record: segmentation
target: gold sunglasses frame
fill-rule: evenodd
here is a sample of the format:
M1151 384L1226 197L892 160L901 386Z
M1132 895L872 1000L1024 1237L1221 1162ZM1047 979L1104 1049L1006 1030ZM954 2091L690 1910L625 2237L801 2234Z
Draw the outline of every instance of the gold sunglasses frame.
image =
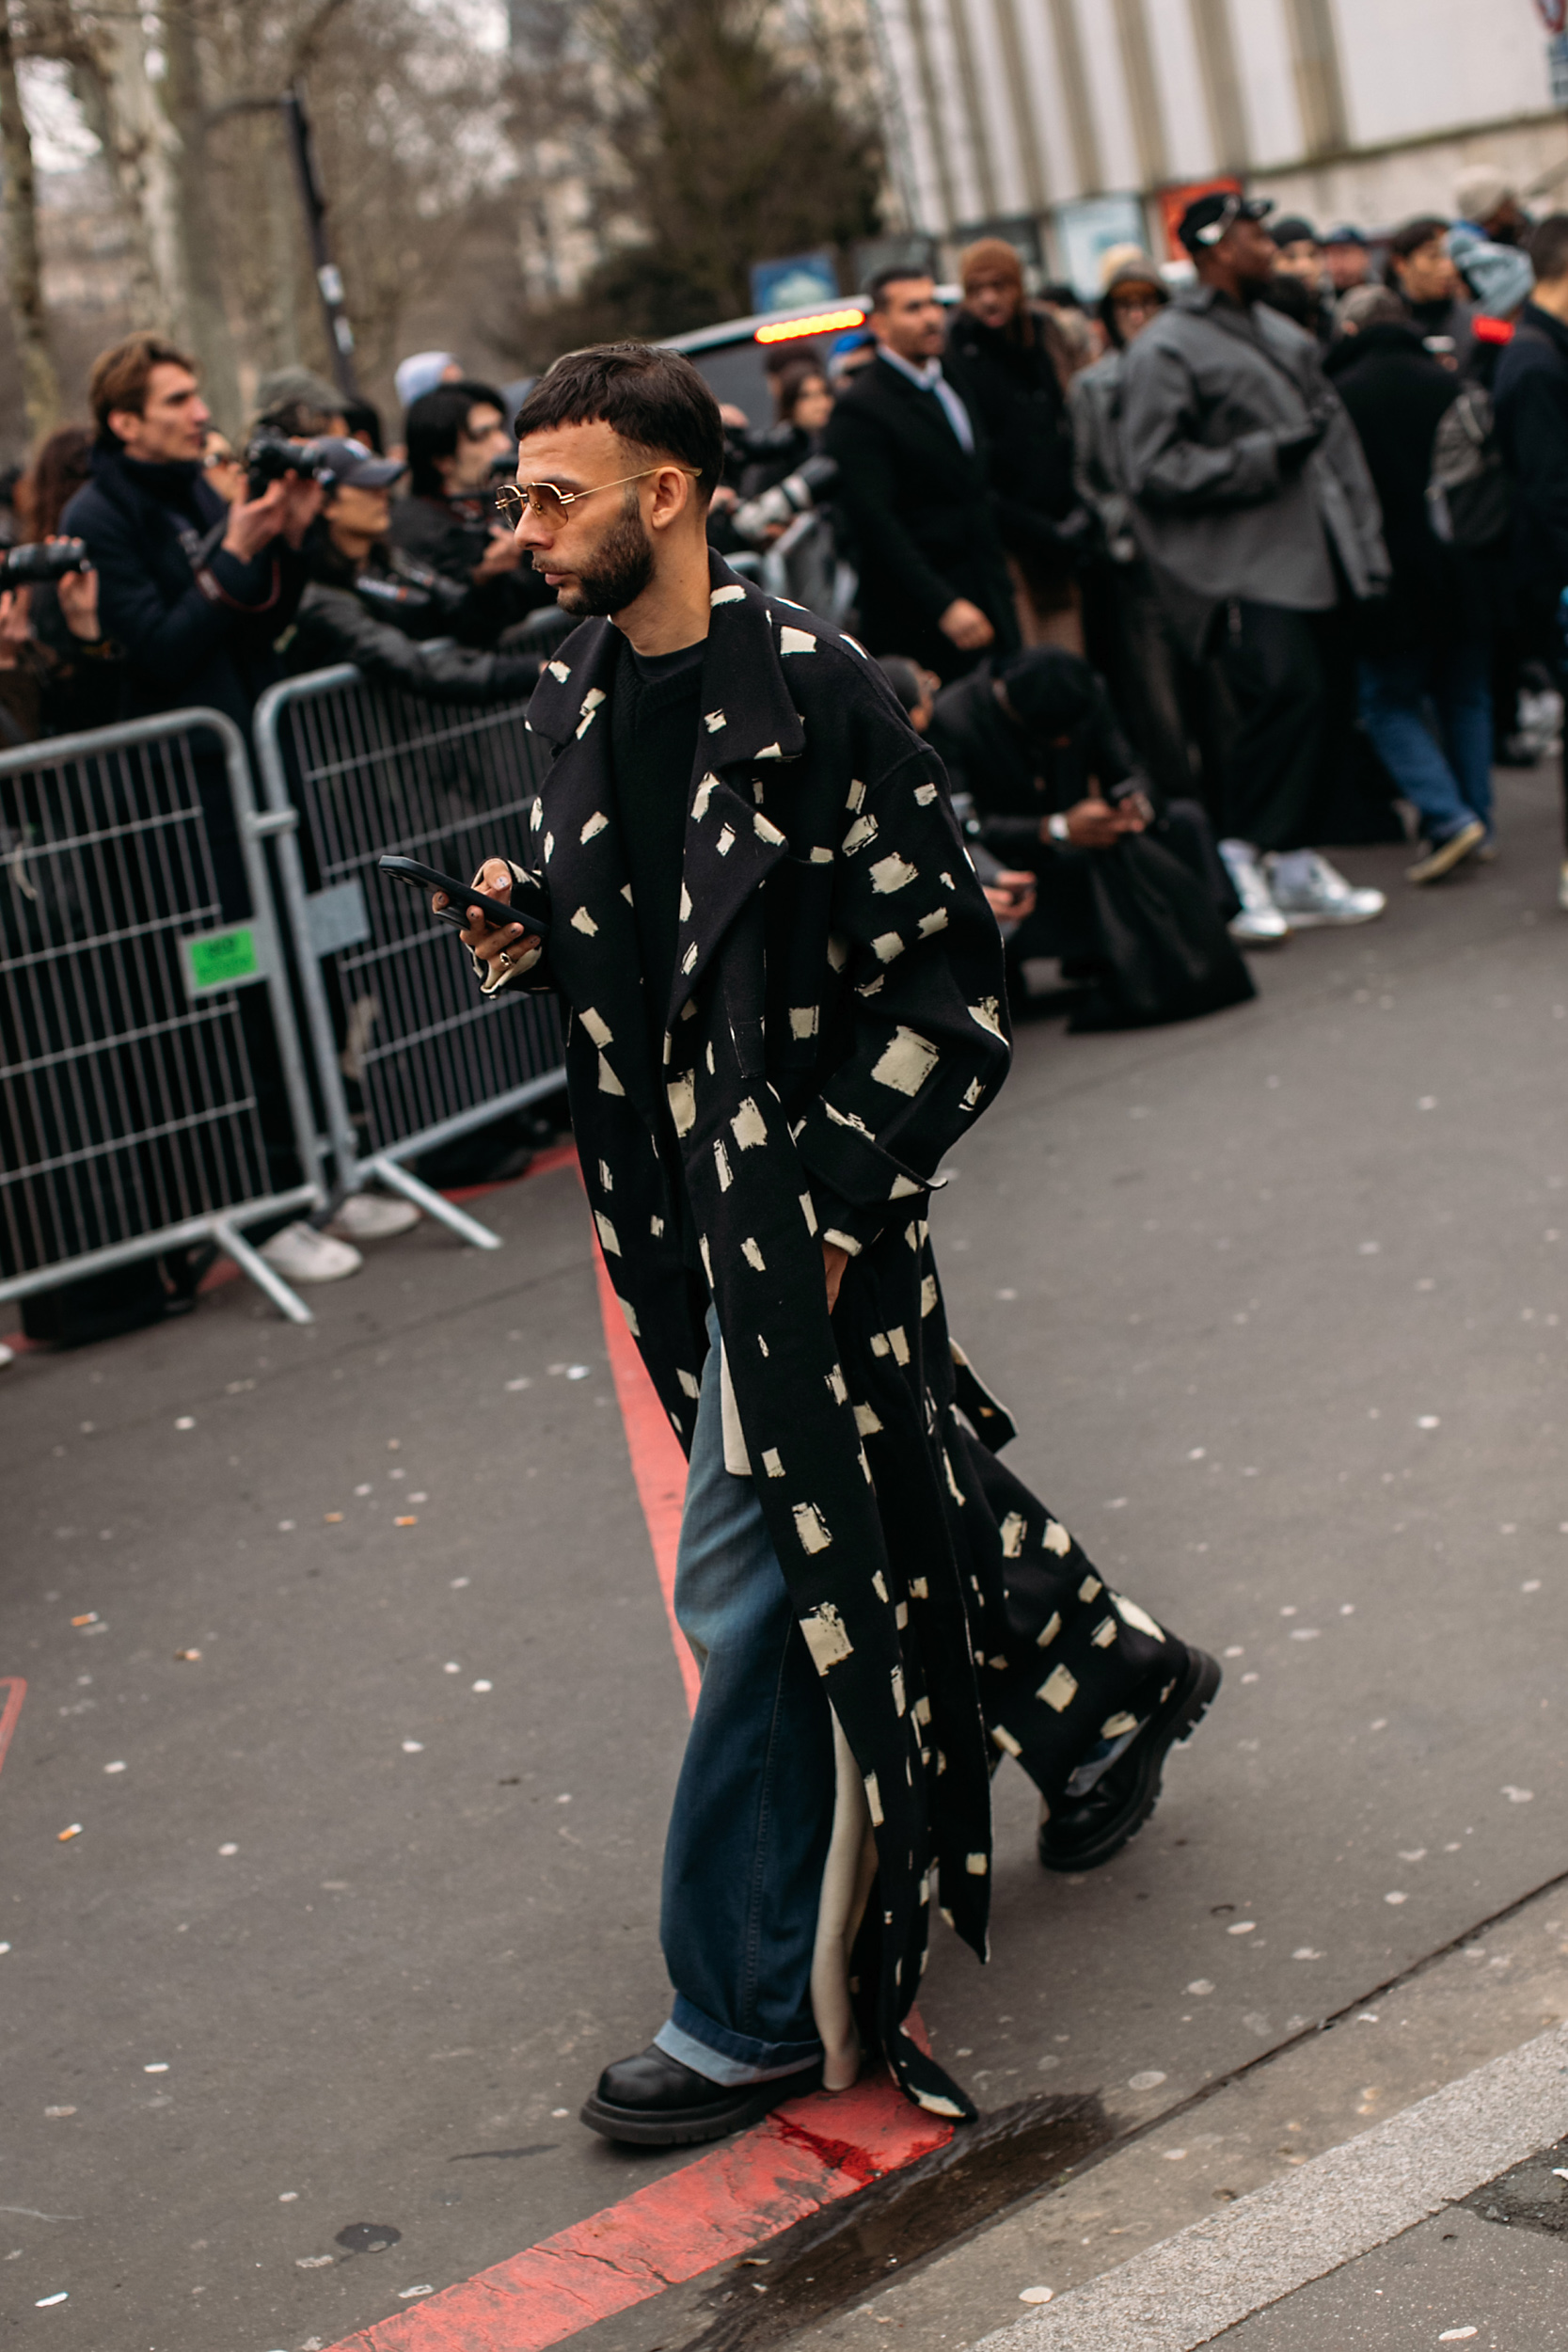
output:
M504 485L496 491L497 505L502 516L515 530L520 524L524 512L531 511L542 519L550 520L548 514L536 503L532 493L546 489L563 509L611 487L625 486L664 469L667 460L630 475L575 492L564 492L549 482ZM692 480L700 479L699 470L681 466L674 468ZM512 511L515 502L516 507L515 516Z

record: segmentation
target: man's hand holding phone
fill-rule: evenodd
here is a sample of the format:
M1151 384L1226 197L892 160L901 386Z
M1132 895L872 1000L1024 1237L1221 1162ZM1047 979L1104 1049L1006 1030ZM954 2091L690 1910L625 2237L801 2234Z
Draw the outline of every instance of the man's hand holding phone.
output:
M542 946L538 935L528 933L520 922L507 926L494 925L480 907L468 908L469 923L459 934L465 945L485 964L490 984L495 985ZM511 867L503 859L486 859L475 880L475 886L490 898L510 898L514 879ZM440 913L449 903L446 894L438 891L432 898L433 912Z

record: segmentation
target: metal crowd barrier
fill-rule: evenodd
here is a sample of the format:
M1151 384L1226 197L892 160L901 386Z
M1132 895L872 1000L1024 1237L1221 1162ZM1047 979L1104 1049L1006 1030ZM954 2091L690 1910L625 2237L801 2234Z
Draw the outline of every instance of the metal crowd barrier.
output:
M261 699L254 723L258 765L268 809L278 818L297 807L301 829L277 837L282 914L290 928L337 1184L350 1192L374 1180L407 1197L474 1247L499 1248L499 1237L416 1178L404 1163L519 1108L561 1085L564 1054L554 999L526 996L501 1007L484 1003L451 929L436 922L420 895L388 883L374 869L382 852L410 853L458 876L471 875L483 856L525 838L540 755L524 724L525 703L461 705L426 700L371 685L349 664L279 683Z
M214 1242L296 1323L311 1313L245 1237L244 1226L322 1202L309 1081L272 914L262 839L292 825L293 814L257 815L244 739L225 715L198 707L0 754L0 1300L14 1299L166 1252Z

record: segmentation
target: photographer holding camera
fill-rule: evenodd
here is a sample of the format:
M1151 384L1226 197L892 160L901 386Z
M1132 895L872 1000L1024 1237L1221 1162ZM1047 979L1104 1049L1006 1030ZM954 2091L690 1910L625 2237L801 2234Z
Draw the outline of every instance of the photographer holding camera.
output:
M193 362L174 346L144 331L100 356L90 373L89 395L98 428L90 482L69 502L61 527L85 541L99 577L99 626L124 649L127 713L138 717L195 704L216 707L246 730L256 699L280 673L273 643L292 618L307 579L301 543L324 498L320 485L291 469L230 507L208 482L201 464L211 414L200 396Z

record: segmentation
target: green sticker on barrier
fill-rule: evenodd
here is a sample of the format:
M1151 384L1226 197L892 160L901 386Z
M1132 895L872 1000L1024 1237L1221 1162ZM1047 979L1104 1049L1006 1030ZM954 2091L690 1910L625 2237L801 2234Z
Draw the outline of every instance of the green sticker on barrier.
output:
M265 976L257 933L252 924L245 924L186 939L182 943L185 952L187 987L192 994L260 979Z

